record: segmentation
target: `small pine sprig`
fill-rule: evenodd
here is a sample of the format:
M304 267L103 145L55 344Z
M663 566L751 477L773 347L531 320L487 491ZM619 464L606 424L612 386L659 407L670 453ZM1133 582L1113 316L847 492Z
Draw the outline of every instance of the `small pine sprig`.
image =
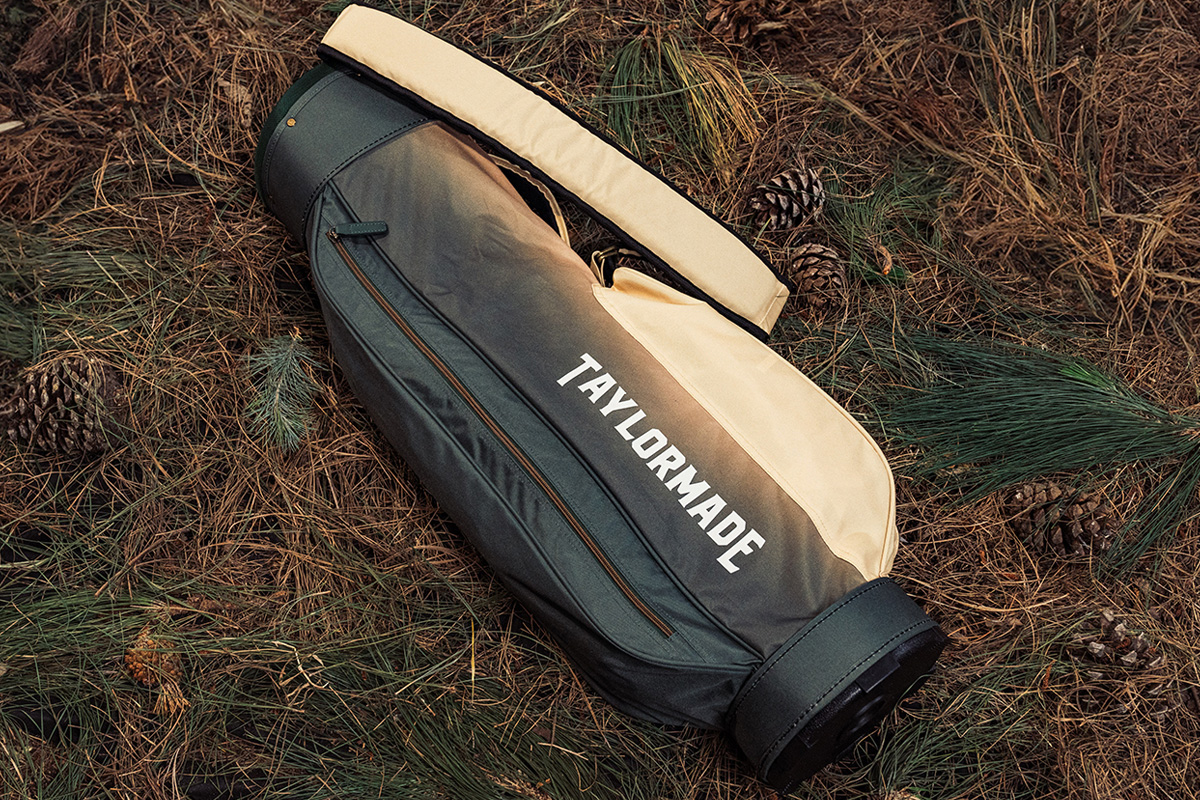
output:
M298 332L294 332L290 335L275 337L264 342L258 353L245 356L244 362L254 387L254 395L246 408L245 414L255 432L276 446L289 451L297 449L308 428L313 398L319 387L312 373L321 366Z

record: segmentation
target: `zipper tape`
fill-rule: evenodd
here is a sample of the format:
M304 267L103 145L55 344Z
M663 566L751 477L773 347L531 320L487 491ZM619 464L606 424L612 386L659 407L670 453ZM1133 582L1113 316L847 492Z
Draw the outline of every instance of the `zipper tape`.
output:
M348 223L329 228L326 235L347 267L367 292L400 330L437 370L553 503L560 514L591 553L618 589L640 613L666 636L673 636L674 630L641 599L612 563L595 540L546 477L486 410L481 403L390 303L364 272L342 240L343 236L363 236L378 232L373 226L381 226L386 231L386 223ZM361 229L353 226L366 226L365 232Z

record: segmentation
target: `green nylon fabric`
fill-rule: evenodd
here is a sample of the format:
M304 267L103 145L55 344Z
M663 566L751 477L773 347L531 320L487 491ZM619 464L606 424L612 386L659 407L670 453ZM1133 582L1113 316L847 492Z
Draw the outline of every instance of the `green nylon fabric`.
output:
M510 590L533 611L572 657L573 662L611 702L630 713L661 723L717 727L741 682L760 659L707 620L661 572L612 500L560 438L476 350L413 293L367 236L343 242L359 269L423 342L434 349L473 396L487 399L488 412L557 485L571 487L568 499L574 513L598 536L630 582L676 630L666 637L628 603L554 506L466 402L404 334L346 266L324 232L350 219L333 186L316 203L310 243L314 275L337 361L372 419Z
M883 578L870 583L828 550L805 515L635 342L593 308L586 268L526 206L498 173L482 185L441 154L415 150L402 165L383 163L431 130L424 115L342 72L319 66L305 75L272 113L259 144L255 174L265 203L308 248L337 362L376 423L518 599L534 612L596 689L619 708L652 721L730 729L764 776L829 700L870 673L896 646L936 626L897 586ZM599 401L580 385L558 383L586 351L600 360L647 412L637 434L655 424L724 495L772 537L758 554L741 558L736 582L716 565L714 544L623 438L600 409L617 400L614 388ZM633 609L531 475L421 348L402 336L378 297L405 320L553 485L646 603L673 629L667 637ZM347 251L377 290L375 296L344 261ZM346 232L340 253L325 233L335 225Z
M306 72L271 113L257 148L256 178L260 195L266 204L298 241L304 241L311 210L319 191L332 176L372 148L428 121L425 116L406 105L385 99L375 90L345 73L323 64Z
M334 69L326 64L322 63L305 72L284 94L269 114L263 126L263 132L257 144L254 157L254 171L256 188L261 199L266 200L267 196L264 186L264 176L263 167L267 160L266 153L269 144L280 127L286 123L286 119L303 96L318 82L334 73Z

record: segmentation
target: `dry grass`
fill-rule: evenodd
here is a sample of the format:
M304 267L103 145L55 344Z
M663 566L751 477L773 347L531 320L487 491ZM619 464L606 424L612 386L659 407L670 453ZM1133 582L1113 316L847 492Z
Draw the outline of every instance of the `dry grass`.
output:
M973 261L1000 275L1012 265L1032 279L1075 290L1067 300L1102 319L1119 321L1128 333L1154 332L1193 340L1196 267L1195 188L1200 170L1200 65L1193 10L1181 3L1064 2L1003 4L964 0L949 5L917 0L885 6L813 3L813 26L804 47L791 52L782 70L801 77L808 91L831 98L857 122L886 140L945 162L956 197L944 208Z
M0 380L38 352L85 348L123 369L134 414L119 449L88 462L3 447L0 460L0 797L231 797L280 796L771 798L719 735L661 729L625 718L587 690L540 628L512 602L369 423L331 360L319 312L305 288L306 259L254 196L251 158L259 127L274 101L306 67L335 9L300 0L186 0L182 2L15 0L0 19L0 128L0 196L0 310ZM717 42L703 27L704 3L413 0L390 8L505 65L604 125L614 104L610 65L640 35L668 41L695 76L694 106L642 112L634 144L644 158L736 224L750 225L744 195L799 157L820 168L832 197L815 237L840 247L850 268L851 302L841 313L816 317L791 306L773 344L869 421L875 372L846 369L844 344L864 330L917 327L1025 342L1094 359L1159 406L1196 415L1197 290L1200 285L1200 13L1182 0L1033 2L820 0L799 4L791 41L762 51ZM884 439L898 474L902 546L894 573L954 639L939 671L856 756L797 791L797 797L1184 798L1200 796L1200 539L1194 518L1125 578L1037 552L1018 535L996 497L966 504L911 473L917 454ZM256 389L245 358L297 329L322 364L308 430L293 453L270 444L245 415ZM184 656L186 712L156 715L154 690L136 685L121 666L125 649L148 623ZM1114 609L1167 658L1153 671L1091 663L1075 639L1103 608ZM1153 488L1119 474L1097 489L1126 511ZM781 262L800 235L762 234L757 244ZM650 88L681 80L661 72L645 77ZM680 120L707 121L693 140ZM722 129L721 105L742 115Z

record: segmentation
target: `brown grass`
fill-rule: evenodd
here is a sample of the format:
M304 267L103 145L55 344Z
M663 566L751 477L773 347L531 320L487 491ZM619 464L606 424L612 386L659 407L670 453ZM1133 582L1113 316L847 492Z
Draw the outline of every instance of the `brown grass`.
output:
M839 3L813 3L814 30L781 68L817 83L863 124L892 144L906 145L953 164L956 198L945 208L974 260L998 272L1012 264L1042 282L1073 285L1082 293L1077 302L1103 319L1119 320L1130 331L1163 327L1165 315L1191 327L1198 251L1193 200L1200 168L1200 66L1193 16L1183 5L1088 2L1052 4L1000 4L961 0L949 11L944 3L914 2L846 7Z
M125 446L92 462L0 449L0 526L6 546L0 591L70 596L88 644L62 643L10 605L0 629L26 637L0 656L0 717L38 676L106 704L105 746L88 751L0 721L1 797L25 797L76 771L91 794L175 798L203 765L263 796L272 776L295 793L356 793L383 775L418 774L421 721L480 726L479 796L574 797L600 774L599 796L727 799L771 797L718 735L646 727L622 716L585 688L542 630L509 598L368 421L335 367L322 375L313 428L295 453L283 453L256 438L242 415L251 391L241 360L263 340L299 329L324 361L331 361L318 310L303 287L307 259L253 195L251 157L261 123L283 90L306 68L333 13L303 0L72 3L19 0L0 24L0 120L23 123L0 136L0 225L19 242L0 268L44 276L10 292L12 301L42 311L47 350L87 347L124 370L135 413ZM617 48L649 30L669 30L738 66L763 118L757 135L730 141L733 169L715 170L667 142L647 142L645 158L737 224L749 224L744 195L802 156L838 194L814 236L843 248L851 265L851 302L841 314L816 317L791 306L775 346L825 383L838 364L830 328L866 321L943 326L1071 350L1098 361L1168 409L1195 408L1200 255L1200 12L1180 0L1025 3L812 0L800 5L792 43L762 51L718 42L702 29L703 3L434 2L398 3L426 27L494 58L601 123L601 73ZM1018 537L996 497L965 506L906 475L914 454L895 450L903 544L894 574L950 632L954 643L928 687L896 714L879 760L871 748L820 775L797 796L1140 798L1200 797L1200 539L1193 519L1145 569L1118 581L1084 564L1047 558ZM121 674L122 650L150 620L166 626L188 656L191 710L178 718L154 715L152 698ZM1152 674L1096 667L1071 644L1077 629L1104 608L1115 609L1168 657ZM580 772L546 784L517 745L534 742ZM111 287L66 273L54 254L80 254L124 276ZM1074 324L1068 337L1012 322L1008 313ZM1147 488L1116 481L1101 490L1128 510ZM757 243L781 263L800 236L776 234ZM868 417L851 377L838 379L837 399ZM261 729L239 720L238 701L250 705ZM890 752L908 731L928 737ZM810 358L812 336L834 347Z

